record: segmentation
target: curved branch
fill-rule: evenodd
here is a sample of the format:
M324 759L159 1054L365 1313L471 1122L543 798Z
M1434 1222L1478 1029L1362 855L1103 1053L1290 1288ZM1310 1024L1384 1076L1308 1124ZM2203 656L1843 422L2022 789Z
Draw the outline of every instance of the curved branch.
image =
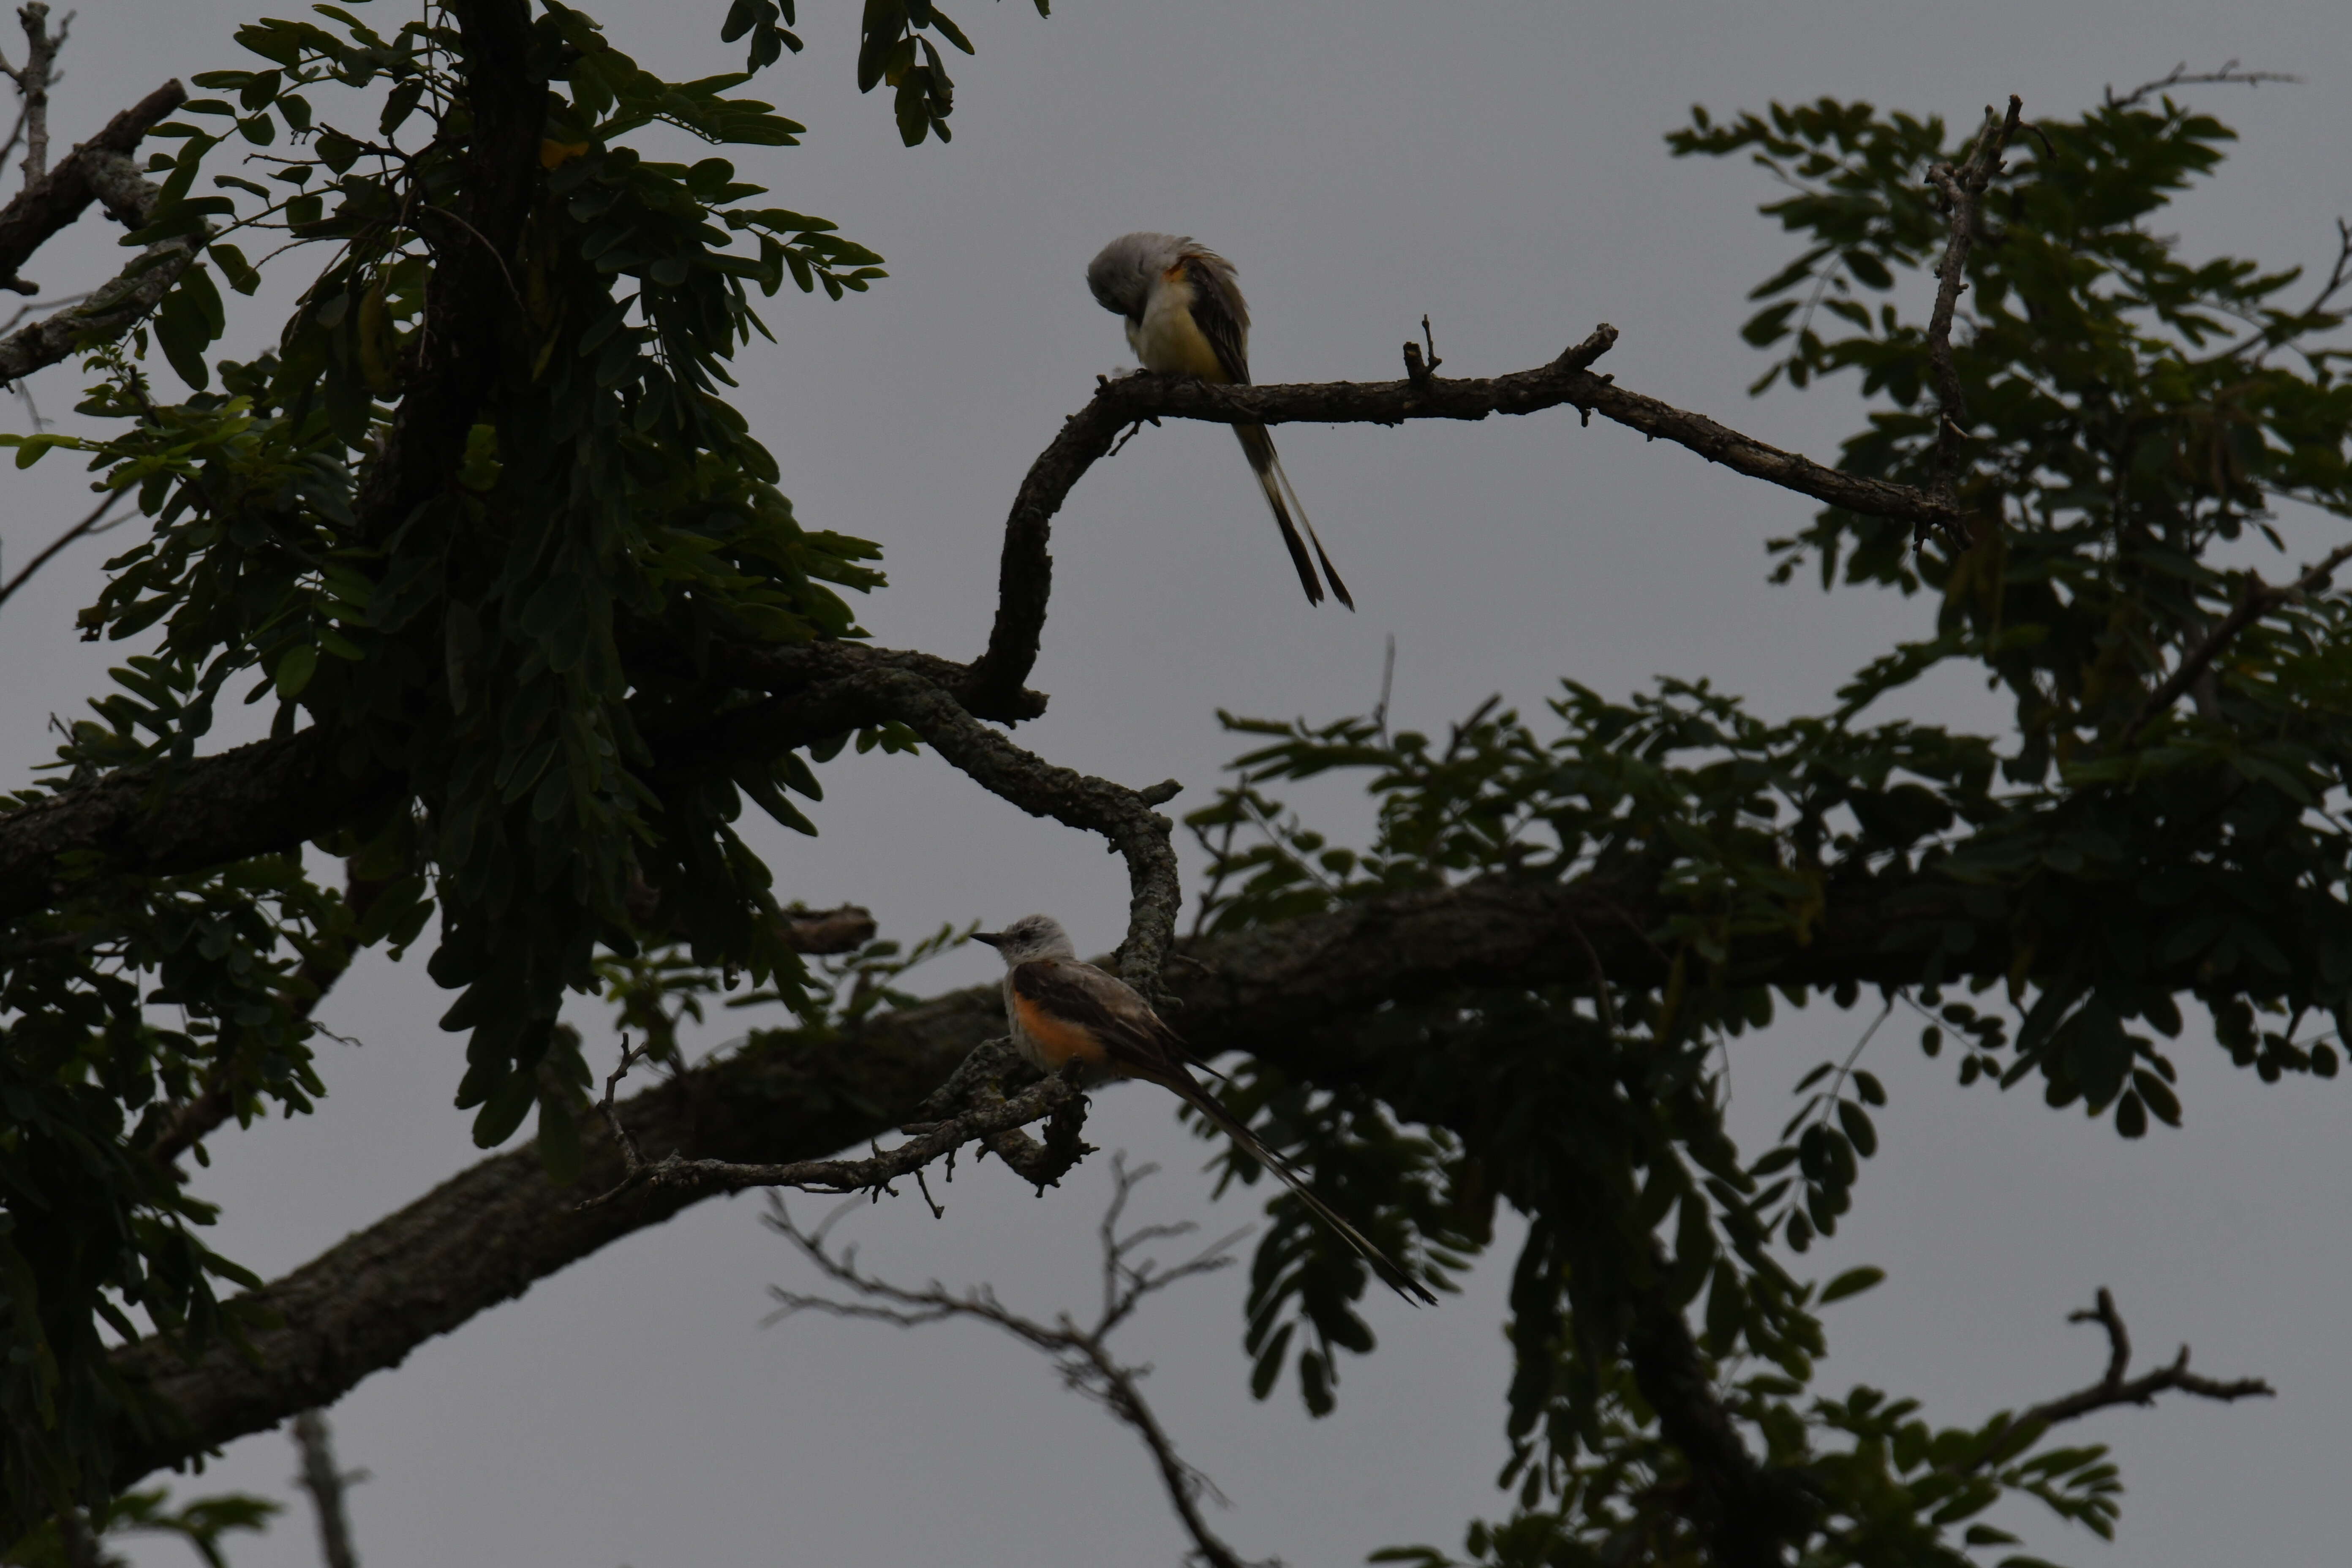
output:
M1049 523L1079 478L1108 451L1118 431L1138 421L1172 416L1230 424L1344 423L1399 424L1414 419L1480 420L1496 414L1524 415L1565 405L1600 416L1654 438L1667 439L1743 474L1855 512L1908 521L1920 528L1956 529L1962 520L1956 506L1912 487L1837 470L1754 439L1705 417L1626 389L1588 368L1618 340L1617 330L1605 324L1548 365L1488 379L1411 378L1389 383L1222 386L1190 379L1143 374L1104 382L1087 406L1071 417L1025 476L1008 520L1000 572L1000 605L989 647L973 667L977 697L986 701L1024 681L1036 658L1050 586Z
M1121 974L1148 994L1155 984L1171 941L1181 896L1169 820L1150 809L1176 792L1166 784L1141 793L1046 762L982 723L947 692L908 668L879 666L751 708L658 753L666 766L698 765L743 755L769 755L887 719L908 724L946 760L991 792L1032 814L1104 836L1128 863L1131 889L1129 926L1117 958Z

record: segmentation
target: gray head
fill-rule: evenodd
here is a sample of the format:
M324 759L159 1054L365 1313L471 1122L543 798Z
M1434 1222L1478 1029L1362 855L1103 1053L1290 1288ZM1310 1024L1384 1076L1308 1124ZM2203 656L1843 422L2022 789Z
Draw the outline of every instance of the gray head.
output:
M1075 946L1060 923L1049 916L1041 913L1024 916L999 932L973 932L973 940L996 948L1009 966L1042 958L1076 958Z
M1137 232L1123 236L1106 246L1087 268L1087 282L1094 296L1106 310L1139 322L1153 283L1186 254L1201 248L1189 237L1152 232Z

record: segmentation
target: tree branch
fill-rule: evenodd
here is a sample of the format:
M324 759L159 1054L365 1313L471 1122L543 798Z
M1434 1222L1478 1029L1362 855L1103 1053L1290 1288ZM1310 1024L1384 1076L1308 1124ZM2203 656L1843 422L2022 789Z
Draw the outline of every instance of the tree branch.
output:
M2335 549L2318 563L2289 584L2273 587L2250 573L2249 586L2239 603L2149 695L2118 738L2118 748L2128 748L2148 722L2169 708L2197 679L2234 638L2254 622L2279 606L2326 587L2335 570L2352 558L2352 544Z
M45 26L50 7L41 0L31 0L17 12L27 40L27 61L23 68L12 68L0 55L0 72L12 78L23 100L19 132L27 150L20 170L27 187L40 179L47 169L49 142L47 122L48 89L58 79L53 61L64 44L73 18L69 13L53 37ZM8 286L24 288L11 279Z
M582 1209L579 1194L606 1191L626 1175L623 1153L606 1131L583 1131L583 1175L577 1190L551 1185L531 1146L487 1159L245 1300L273 1324L251 1333L252 1354L217 1345L190 1365L153 1339L119 1352L117 1363L182 1415L174 1431L120 1435L117 1485L336 1399L367 1375L620 1237L666 1220L703 1194L644 1183L600 1207ZM1632 984L1660 983L1667 963L1645 936L1662 911L1639 888L1622 883L1544 884L1496 879L1406 894L1195 944L1168 973L1192 1044L1204 1057L1245 1050L1318 1084L1343 1085L1369 1070L1354 1029L1383 1005L1466 986L1580 981L1588 962L1574 934L1580 928L1611 973ZM870 1019L856 1036L740 1052L686 1072L614 1106L634 1142L653 1153L751 1163L819 1159L897 1129L981 1044L1003 1031L1001 989L989 984ZM1965 914L1967 889L1922 879L1832 885L1810 942L1747 937L1734 944L1728 973L1804 984L1850 976L1864 984L1915 983L1933 944L1903 942ZM1962 956L1946 955L1947 980L2008 973L2010 945L1988 935Z
M1940 404L1934 464L1933 497L1956 510L1955 480L1963 464L1961 444L1967 437L1968 416L1964 393L1952 356L1950 338L1958 296L1966 288L1966 262L1981 226L1981 199L1991 180L2000 173L2005 150L2019 123L2022 100L2011 94L2005 117L1990 107L1970 154L1958 168L1939 162L1928 170L1928 181L1945 200L1949 232L1944 254L1936 270L1938 288L1927 333L1927 353ZM1955 526L1955 538L1964 544L1968 538L1965 522ZM1914 537L1925 538L1926 529L1919 526Z
M1657 1414L1661 1433L1680 1451L1690 1468L1694 1493L1690 1516L1719 1568L1778 1568L1784 1561L1782 1545L1803 1537L1815 1512L1798 1472L1765 1468L1750 1452L1713 1384L1711 1372L1681 1312L1665 1292L1654 1287L1639 1292L1628 1328L1626 1350L1641 1394ZM1659 1248L1655 1276L1664 1279L1671 1272Z
M2071 1394L2030 1408L2014 1423L2011 1431L2038 1433L2052 1426L2119 1405L2152 1405L2159 1393L2177 1391L2226 1403L2247 1397L2274 1397L2276 1391L2260 1378L2222 1382L2189 1372L2189 1348L2182 1344L2173 1363L2136 1378L2126 1377L2132 1351L2127 1332L2109 1289L2099 1289L2094 1307L2069 1313L2069 1322L2096 1321L2105 1329L2110 1342L2109 1365L2100 1381Z
M1011 1100L1001 1097L943 1121L928 1124L898 1147L884 1152L877 1143L871 1158L817 1160L776 1163L683 1158L674 1152L656 1162L646 1163L614 1102L614 1089L641 1054L625 1045L617 1067L607 1078L600 1111L622 1156L623 1176L612 1188L581 1205L584 1210L604 1206L641 1186L667 1187L698 1196L766 1187L793 1187L816 1193L895 1193L891 1182L919 1173L932 1162L945 1158L951 1173L954 1154L967 1142L989 1142L1028 1123L1084 1104L1075 1079L1058 1076L1039 1081ZM1037 1181L1040 1186L1054 1184L1076 1162L1074 1157Z
M101 170L109 158L128 158L149 131L185 100L185 89L175 79L168 81L134 106L116 115L96 137L81 144L38 180L31 182L0 211L0 279L15 279L20 267L52 236L77 219L97 195L107 176Z
M1150 1295L1186 1279L1222 1270L1236 1262L1230 1249L1248 1233L1236 1231L1172 1268L1134 1256L1144 1246L1192 1234L1192 1223L1147 1226L1121 1236L1118 1226L1133 1189L1158 1170L1151 1164L1129 1172L1121 1156L1113 1156L1114 1194L1099 1226L1103 1258L1103 1307L1096 1324L1085 1329L1065 1312L1051 1325L1007 1309L987 1285L955 1295L936 1282L918 1291L862 1272L851 1253L835 1254L826 1247L827 1232L845 1208L810 1232L800 1229L781 1200L772 1200L767 1223L793 1244L824 1275L858 1298L847 1300L771 1288L780 1305L771 1322L807 1310L908 1328L954 1318L968 1318L992 1324L1051 1358L1066 1386L1098 1403L1138 1434L1152 1458L1168 1498L1201 1558L1214 1568L1255 1568L1210 1530L1199 1506L1203 1496L1225 1501L1206 1475L1182 1459L1140 1392L1145 1369L1123 1365L1109 1352L1108 1335Z
M331 737L314 728L289 737L255 742L177 766L123 771L60 793L0 816L0 922L63 901L100 875L165 875L197 871L239 859L291 849L373 809L400 784L399 775L370 761L347 773Z
M0 815L0 923L60 901L93 874L163 875L194 870L296 847L364 816L405 785L404 775L370 759L353 759L347 773L334 739L316 728L202 757L177 768L114 773ZM942 672L950 690L969 684L969 668L922 654L841 643L819 643L787 648L723 650L713 658L721 679L773 685L793 695L749 709L691 736L674 737L658 753L664 766L704 765L817 741L898 716L897 710L866 710L844 695L838 672L885 675ZM1033 715L1045 705L1042 695L1016 689L1003 705Z
M314 1409L295 1416L292 1436L301 1458L301 1472L297 1480L312 1499L318 1523L325 1568L358 1568L358 1558L352 1544L344 1492L352 1482L365 1479L364 1472L343 1473L336 1465L328 1426L322 1415Z
M2164 77L2146 83L2118 97L2110 86L2105 92L2105 107L2115 109L2134 106L2152 93L2158 93L2175 86L2221 84L2257 86L2266 83L2299 83L2305 79L2283 72L2240 70L2240 61L2232 58L2216 71L2191 73L2184 60Z
M949 763L996 795L1032 814L1103 835L1127 861L1131 887L1129 927L1118 956L1120 974L1149 994L1171 943L1181 897L1169 821L1150 809L1177 793L1170 784L1138 792L1045 762L980 722L947 691L907 668L874 662L866 670L752 706L688 736L675 737L656 748L664 767L703 766L746 755L772 755L867 724L892 719L910 726ZM976 684L982 677L975 665L969 676Z
M425 207L418 222L433 246L434 279L415 362L378 456L364 470L353 508L363 534L380 541L451 483L462 459L467 433L498 395L506 370L532 361L511 339L523 326L512 307L511 265L540 173L537 152L544 121L546 84L530 74L530 8L525 0L450 0L463 39L466 105L470 121L458 211Z
M128 331L155 308L196 255L200 236L176 235L148 247L111 279L66 309L0 339L0 382L16 381ZM133 229L143 226L160 191L140 175L129 156L109 153L93 159L89 178L93 190L111 216Z
M0 586L0 605L4 604L47 563L76 540L100 531L108 515L128 492L115 489L109 492L90 512L35 555L29 563ZM0 368L0 381L13 379ZM0 345L0 355L5 355L5 345Z
M1108 452L1119 430L1139 421L1172 416L1230 424L1293 422L1400 424L1413 419L1480 420L1496 414L1526 415L1567 405L1683 447L1743 474L1848 510L1943 530L1960 526L1960 513L1950 502L1907 486L1836 470L1758 441L1705 417L1618 386L1588 368L1618 340L1615 328L1604 325L1548 365L1489 379L1410 378L1390 383L1223 386L1191 379L1142 374L1105 381L1087 406L1070 418L1025 476L1009 517L1000 569L1000 604L988 650L973 666L975 696L986 701L1024 681L1036 658L1050 587L1050 523L1079 478Z

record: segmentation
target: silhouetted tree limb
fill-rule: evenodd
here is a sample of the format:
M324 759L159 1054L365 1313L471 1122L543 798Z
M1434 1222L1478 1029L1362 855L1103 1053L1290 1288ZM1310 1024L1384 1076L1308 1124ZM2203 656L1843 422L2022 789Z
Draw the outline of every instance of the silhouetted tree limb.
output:
M2163 1392L2176 1391L2226 1403L2247 1397L2274 1397L2276 1391L2262 1379L2214 1380L2189 1372L2189 1348L2182 1344L2173 1363L2134 1378L2126 1376L2132 1353L2128 1333L2109 1289L2099 1289L2094 1307L2069 1313L2070 1322L2096 1321L2105 1330L2111 1345L2107 1372L2098 1382L2071 1394L2029 1408L2018 1420L2018 1426L2040 1429L2119 1405L2151 1405Z
M118 1362L182 1413L177 1432L121 1435L119 1485L339 1397L365 1376L623 1236L664 1221L704 1194L641 1184L598 1208L581 1209L580 1198L620 1184L627 1167L610 1134L583 1128L584 1173L572 1190L551 1184L531 1145L483 1161L249 1298L278 1320L252 1335L253 1356L221 1345L190 1366L153 1340L124 1349ZM1245 1050L1310 1083L1342 1085L1370 1068L1355 1031L1381 1005L1467 986L1580 982L1590 964L1579 931L1611 973L1632 984L1662 979L1666 963L1645 935L1659 915L1655 900L1626 883L1547 884L1496 879L1407 894L1190 945L1163 982L1181 1007L1187 1037L1202 1056ZM1001 991L991 984L868 1019L854 1037L734 1054L615 1103L614 1110L645 1154L765 1163L823 1159L902 1126L977 1047L1004 1029ZM1732 969L1811 984L1843 975L1874 984L1916 982L1929 949L1900 947L1906 929L1937 930L1962 906L1964 889L1889 882L1832 889L1809 942L1747 939L1731 952ZM1948 977L2008 972L2007 945L1988 939L1946 964Z
M1955 530L1962 521L1956 506L1909 486L1841 471L1764 444L1703 416L1621 387L1588 368L1617 341L1618 330L1605 324L1548 365L1488 379L1442 379L1431 374L1392 382L1225 386L1187 378L1142 374L1104 381L1089 404L1070 418L1025 476L1008 520L1000 572L998 613L987 652L973 665L977 687L983 695L1019 686L1034 663L1050 590L1050 522L1079 479L1110 449L1120 430L1139 421L1166 417L1270 425L1295 422L1398 424L1415 419L1481 420L1496 414L1526 415L1565 405L1601 416L1652 437L1667 439L1735 470L1850 510L1912 522L1918 529Z

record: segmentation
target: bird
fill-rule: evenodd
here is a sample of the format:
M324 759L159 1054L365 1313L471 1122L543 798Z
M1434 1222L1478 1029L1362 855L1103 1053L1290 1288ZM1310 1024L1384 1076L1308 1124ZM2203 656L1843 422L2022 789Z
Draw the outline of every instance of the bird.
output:
M1096 257L1087 268L1088 288L1103 308L1124 318L1129 343L1146 371L1188 375L1218 384L1249 384L1251 378L1246 353L1250 316L1230 262L1189 237L1139 231L1115 239ZM1238 424L1233 426L1266 499L1311 605L1325 597L1316 563L1338 601L1352 611L1354 599L1329 561L1262 424Z
M971 939L995 948L1007 964L1002 988L1013 1042L1024 1059L1046 1074L1075 1068L1081 1083L1125 1076L1154 1083L1174 1093L1288 1185L1312 1213L1363 1258L1383 1282L1409 1300L1434 1306L1436 1298L1310 1190L1297 1168L1258 1139L1192 1075L1190 1051L1139 993L1108 972L1080 960L1064 927L1049 915L1031 913L996 932L973 931Z

